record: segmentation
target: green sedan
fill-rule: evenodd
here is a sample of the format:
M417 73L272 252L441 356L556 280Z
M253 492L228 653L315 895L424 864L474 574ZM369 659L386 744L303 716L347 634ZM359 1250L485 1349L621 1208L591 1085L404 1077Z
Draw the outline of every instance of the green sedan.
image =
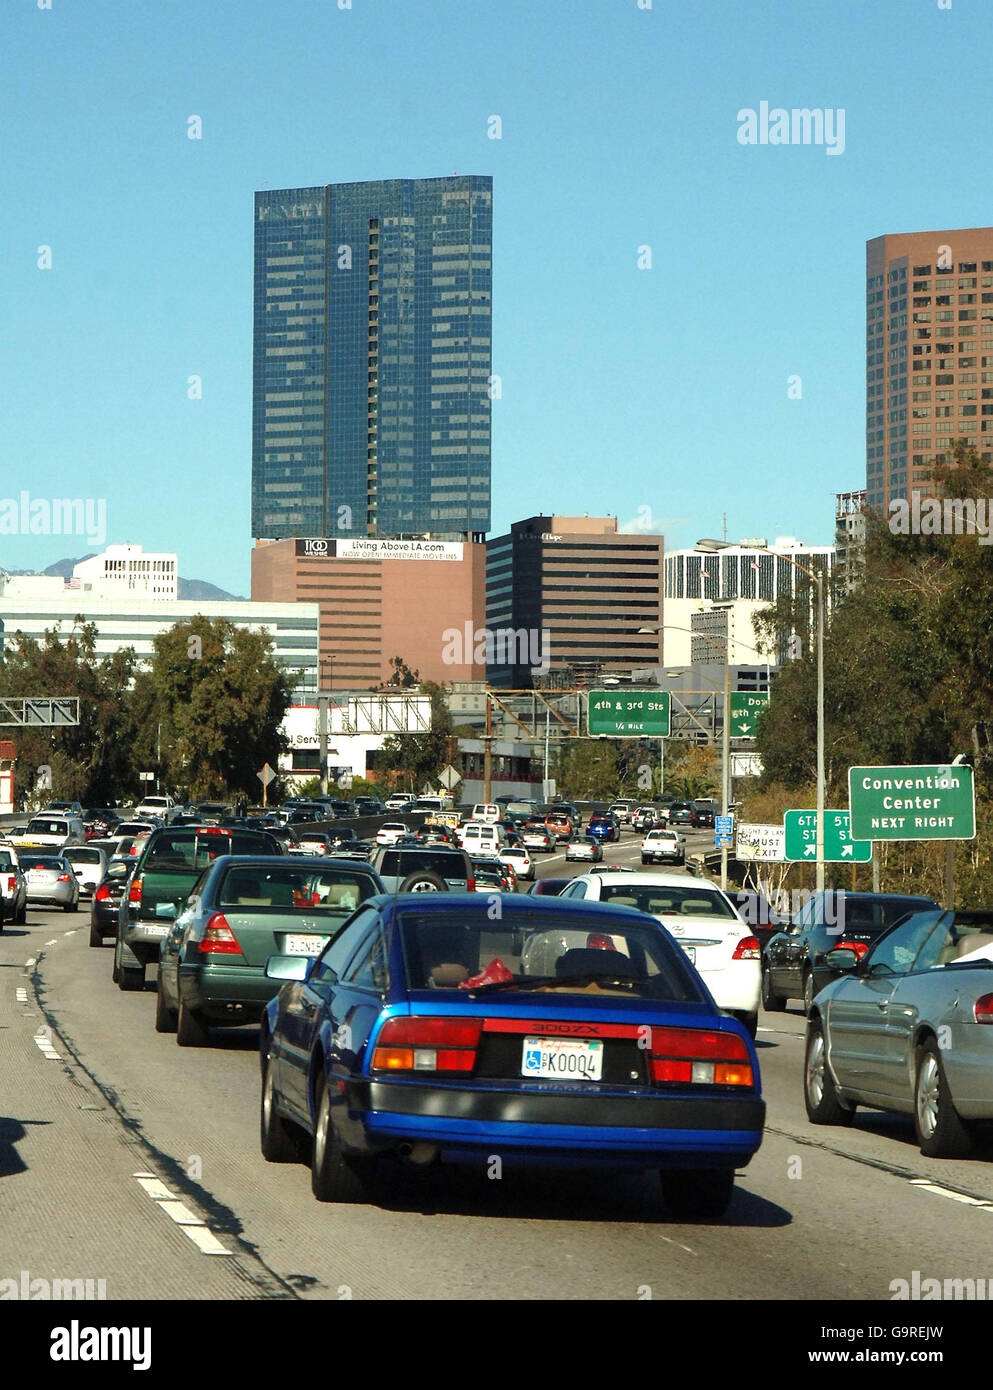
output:
M173 903L159 903L156 914L175 918L161 946L157 988L156 1030L176 1033L179 1046L204 1046L210 1043L210 1025L226 1027L257 1023L264 1008L281 985L265 976L265 962L270 955L317 956L341 925L366 898L385 891L380 878L368 865L352 860L228 856L219 857L204 870L177 917Z

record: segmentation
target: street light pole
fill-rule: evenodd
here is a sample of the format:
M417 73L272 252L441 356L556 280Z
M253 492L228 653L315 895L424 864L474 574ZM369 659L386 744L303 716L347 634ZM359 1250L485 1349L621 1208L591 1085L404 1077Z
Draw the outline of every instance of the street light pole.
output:
M726 818L729 813L730 793L730 713L731 673L729 643L725 640L725 666L722 744L722 815ZM726 836L722 836L721 861L721 889L726 893L728 884L728 852Z
M825 885L824 836L825 770L825 751L824 740L825 730L824 707L824 623L823 572L812 571L817 587L817 761L815 886L818 893L823 893Z

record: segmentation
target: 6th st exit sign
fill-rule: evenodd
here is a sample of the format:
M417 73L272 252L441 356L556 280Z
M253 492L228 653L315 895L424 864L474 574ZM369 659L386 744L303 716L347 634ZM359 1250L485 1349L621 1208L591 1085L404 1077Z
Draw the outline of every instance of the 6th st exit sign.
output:
M730 699L730 738L754 738L758 714L769 702L769 692L732 692Z
M823 858L825 862L870 862L872 858L872 844L867 841L852 841L849 832L849 815L848 811L824 809L824 851ZM816 861L816 810L789 810L784 813L785 855L788 861Z
M590 736L633 737L650 737L665 738L670 736L671 697L668 691L651 690L619 692L607 690L590 690L588 697L588 732Z
M849 768L849 792L852 836L859 839L900 840L971 839L975 837L975 807L973 769L966 765L914 765L889 767L879 766Z

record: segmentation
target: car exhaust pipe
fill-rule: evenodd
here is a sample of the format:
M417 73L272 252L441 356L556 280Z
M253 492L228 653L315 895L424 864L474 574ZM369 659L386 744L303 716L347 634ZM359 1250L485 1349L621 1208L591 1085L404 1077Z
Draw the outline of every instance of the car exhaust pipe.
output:
M419 1141L412 1143L404 1143L400 1145L399 1152L401 1158L410 1163L417 1166L425 1166L435 1161L439 1151L437 1145L426 1141Z

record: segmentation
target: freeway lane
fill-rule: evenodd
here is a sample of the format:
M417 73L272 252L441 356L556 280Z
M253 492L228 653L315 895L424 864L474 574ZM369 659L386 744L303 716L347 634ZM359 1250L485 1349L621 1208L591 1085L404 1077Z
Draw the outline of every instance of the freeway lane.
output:
M993 1208L970 1206L914 1184L914 1177L993 1202L993 1155L960 1164L923 1160L907 1120L860 1113L854 1130L815 1129L806 1122L800 1091L803 1019L797 1010L761 1018L760 1055L770 1112L766 1144L742 1177L728 1218L715 1224L676 1223L663 1213L651 1178L545 1174L495 1180L455 1169L405 1186L374 1205L326 1208L313 1201L304 1167L267 1165L259 1155L256 1030L215 1034L216 1047L186 1050L153 1030L154 992L123 994L110 982L112 950L88 948L84 915L30 912L27 930L10 927L0 939L0 1133L0 1276L97 1277L106 1279L109 1297L492 1298L697 1298L889 1298L891 1282L920 1270L925 1277L990 1277L989 1234ZM155 1178L172 1194L229 1255L206 1256L155 1198ZM637 863L637 837L626 834L607 861ZM39 1025L52 1028L50 1059L33 1039ZM538 872L562 872L562 859L547 855Z

